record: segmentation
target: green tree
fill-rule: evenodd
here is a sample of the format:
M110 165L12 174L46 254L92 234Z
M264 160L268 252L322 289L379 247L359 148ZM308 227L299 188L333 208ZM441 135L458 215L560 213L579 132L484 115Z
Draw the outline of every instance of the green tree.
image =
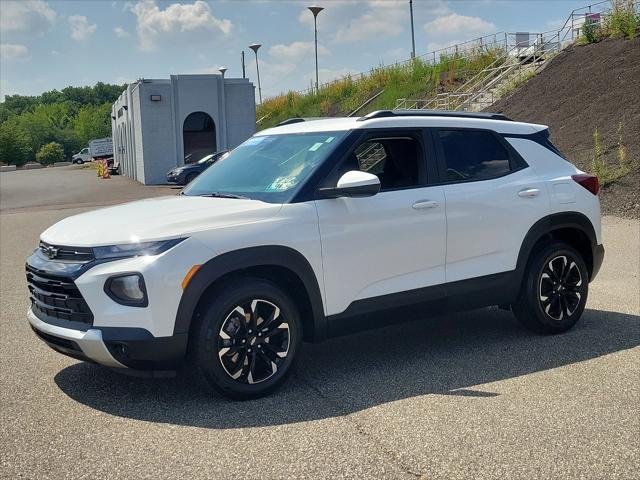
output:
M52 165L57 162L61 162L64 161L64 151L62 146L58 143L54 142L50 142L50 143L43 145L37 153L36 156L36 160L40 163L44 165Z
M27 132L16 122L12 118L0 124L0 162L5 164L22 165L28 161L31 155L31 140Z
M94 106L85 106L80 109L74 119L74 130L77 136L83 143L87 143L90 139L106 137L111 135L111 103L103 103L102 105Z

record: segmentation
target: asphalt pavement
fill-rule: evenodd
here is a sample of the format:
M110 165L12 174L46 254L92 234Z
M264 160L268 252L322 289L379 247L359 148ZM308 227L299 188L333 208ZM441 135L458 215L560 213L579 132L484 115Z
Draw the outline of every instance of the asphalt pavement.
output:
M580 323L566 335L537 336L519 327L510 313L493 308L427 319L426 313L417 311L413 322L304 346L294 373L282 390L265 399L237 403L200 391L184 378L144 379L129 377L59 355L40 342L29 329L25 314L29 304L23 262L36 245L41 231L62 218L99 206L136 198L175 193L170 187L144 187L123 177L99 181L89 169L61 168L0 174L0 477L38 479L311 478L503 479L636 479L640 468L640 222L604 217L605 263L590 292L587 309Z

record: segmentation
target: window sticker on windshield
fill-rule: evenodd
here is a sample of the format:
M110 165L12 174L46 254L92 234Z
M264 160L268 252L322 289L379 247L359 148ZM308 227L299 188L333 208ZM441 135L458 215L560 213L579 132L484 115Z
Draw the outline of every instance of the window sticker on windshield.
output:
M251 145L257 145L264 141L267 137L265 136L256 136L258 137L254 137L250 138L244 142L245 147L246 146Z
M325 143L329 143L333 141L336 138L334 137L330 137L326 139L325 142Z
M309 151L316 151L324 144L321 142L317 142L319 143L316 143L309 148Z
M276 179L267 187L267 191L285 191L291 188L295 185L296 176L287 176L285 177L280 177Z

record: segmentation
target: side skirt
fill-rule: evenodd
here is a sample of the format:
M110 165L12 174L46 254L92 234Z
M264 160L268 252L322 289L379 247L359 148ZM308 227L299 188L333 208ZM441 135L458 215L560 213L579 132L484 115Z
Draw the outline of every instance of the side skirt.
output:
M329 338L366 330L433 316L447 312L467 310L495 305L510 304L516 300L522 278L515 271L511 271L459 281L355 301L342 313L327 317Z

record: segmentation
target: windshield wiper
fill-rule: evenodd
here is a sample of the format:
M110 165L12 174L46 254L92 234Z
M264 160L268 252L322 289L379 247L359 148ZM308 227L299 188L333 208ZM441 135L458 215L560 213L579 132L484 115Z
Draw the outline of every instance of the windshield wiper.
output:
M243 199L249 199L249 197L233 194L217 192L210 192L212 193L203 194L199 196L207 197L222 198Z

